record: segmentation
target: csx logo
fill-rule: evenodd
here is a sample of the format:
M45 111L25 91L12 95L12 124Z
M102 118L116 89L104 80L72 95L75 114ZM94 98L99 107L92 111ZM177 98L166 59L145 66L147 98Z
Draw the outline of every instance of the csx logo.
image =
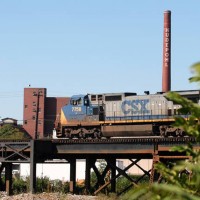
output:
M127 100L123 101L121 107L124 114L147 114L151 112L146 108L146 106L149 102L149 99L145 99L141 100Z

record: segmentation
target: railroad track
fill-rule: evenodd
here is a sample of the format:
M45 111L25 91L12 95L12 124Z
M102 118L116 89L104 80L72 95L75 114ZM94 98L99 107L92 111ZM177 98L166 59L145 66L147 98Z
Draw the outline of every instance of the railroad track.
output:
M140 144L147 143L166 143L164 144L170 143L168 144L175 143L187 143L189 142L196 143L196 139L193 137L170 137L166 138L162 137L135 137L131 138L120 138L102 139L54 139L53 138L52 143L69 144L91 144L89 143L96 144L110 144L117 143L115 144L124 143L136 143Z
M46 142L46 141L59 144L91 144L89 143L96 144L110 144L117 143L115 144L124 143L142 143L140 144L147 143L166 143L164 144L170 143L168 144L175 143L183 143L183 144L188 142L197 143L195 138L193 137L166 137L168 138L162 137L155 137L151 136L153 137L138 137L120 138L114 138L106 139L108 138L96 139L89 139L91 138L85 139L75 139L77 138L71 139L60 138L56 139L43 139L35 140L42 142L42 141ZM26 143L31 141L29 140L10 140L2 139L4 140L0 140L0 143Z

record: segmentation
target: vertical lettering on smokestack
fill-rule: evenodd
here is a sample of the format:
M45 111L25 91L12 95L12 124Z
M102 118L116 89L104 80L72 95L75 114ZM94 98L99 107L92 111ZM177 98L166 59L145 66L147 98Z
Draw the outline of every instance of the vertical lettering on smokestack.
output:
M164 29L163 46L163 60L162 77L162 92L167 92L171 90L171 11L168 10L164 12Z

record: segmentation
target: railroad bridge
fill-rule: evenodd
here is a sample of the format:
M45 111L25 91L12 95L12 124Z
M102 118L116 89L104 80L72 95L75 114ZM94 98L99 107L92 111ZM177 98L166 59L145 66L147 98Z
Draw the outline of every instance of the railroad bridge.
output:
M30 163L30 193L36 193L36 163L46 163L51 162L55 159L63 159L70 164L70 190L72 193L76 193L76 159L86 159L85 184L85 193L91 193L90 176L91 169L93 169L97 178L94 194L96 194L102 190L106 189L108 185L111 192L116 192L119 194L125 191L129 188L135 185L145 177L149 178L150 183L151 183L159 178L155 172L154 167L155 163L159 161L167 162L171 160L189 159L189 157L181 153L169 151L174 145L184 145L189 142L193 143L196 148L200 148L193 137L178 137L176 138L172 137L168 138L156 137L145 137L141 138L123 138L101 139L57 139L35 140L14 140L16 141L4 140L0 140L0 160L1 164L0 169L0 176L5 167L5 189L9 195L12 194L12 163ZM116 191L116 179L121 175L127 178L132 183L121 191ZM134 165L143 171L143 175L142 175L136 179L134 179L125 172ZM142 168L138 163L141 159L153 159L152 168L148 171ZM123 170L116 166L116 159L129 159L132 163ZM99 159L105 159L107 165L103 172L99 172L94 163ZM110 172L110 179L105 182L105 177L109 170ZM2 188L2 181L0 181L0 185Z

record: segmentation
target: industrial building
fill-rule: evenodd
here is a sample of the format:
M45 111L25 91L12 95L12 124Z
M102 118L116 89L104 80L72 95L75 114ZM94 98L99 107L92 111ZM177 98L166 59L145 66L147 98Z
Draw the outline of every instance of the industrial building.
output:
M69 99L68 97L47 97L47 89L45 88L35 88L27 87L29 88L24 88L24 98L23 119L23 127L29 134L33 139L46 138L47 138L51 137L53 129L58 122L60 114L61 108L63 106L68 103Z

